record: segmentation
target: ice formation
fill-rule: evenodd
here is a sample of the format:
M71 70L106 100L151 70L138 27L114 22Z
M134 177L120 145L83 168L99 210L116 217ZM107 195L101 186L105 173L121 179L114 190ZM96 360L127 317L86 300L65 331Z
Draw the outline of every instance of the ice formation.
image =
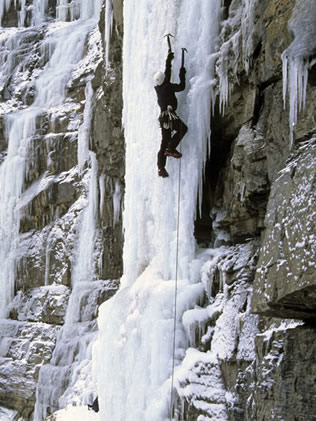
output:
M88 81L85 90L85 94L86 100L84 109L84 113L83 124L80 126L78 134L78 171L81 176L84 166L84 164L88 161L89 157L90 130L91 126L91 122L93 103L93 89L91 85L91 81Z
M218 58L217 43L222 4L222 0L200 0L199 8L190 0L159 2L152 0L129 0L124 2L123 96L124 101L123 120L126 142L126 192L124 206L124 272L120 291L100 308L99 337L94 346L93 363L100 403L100 419L118 421L164 420L170 416L173 354L176 362L175 387L181 388L193 367L206 363L210 366L211 393L216 396L217 404L207 408L210 416L228 419L225 403L234 401L234 396L225 391L220 374L218 358L229 359L237 345L237 358L251 361L254 356L248 338L256 329L256 321L250 314L247 292L242 283L237 285L231 298L218 262L227 258L228 251L224 248L197 256L193 232L197 198L202 199L201 193L204 165L210 150L210 112L216 98L214 64ZM29 141L36 131L35 118L47 107L59 107L65 99L65 87L83 54L83 44L87 34L94 28L101 9L101 1L57 1L57 19L62 22L52 24L42 48L48 62L37 78L35 87L36 95L32 106L5 117L9 145L7 155L0 168L0 240L5 246L0 249L0 317L6 317L8 304L12 298L15 266L15 253L19 239L19 211L41 187L41 180L22 195L24 179L28 169L27 161ZM78 170L81 176L89 166L89 175L82 181L86 184L87 200L79 205L83 210L78 245L74 259L73 290L59 344L49 365L40 374L35 420L41 420L45 414L49 400L54 400L62 388L63 373L73 361L74 345L79 349L69 391L60 398L60 406L75 402L78 390L78 403L89 399L91 391L90 362L95 333L89 334L89 323L81 328L77 322L86 315L80 315L80 304L86 293L103 286L96 280L93 286L88 282L94 279L94 249L98 208L97 197L97 182L100 190L100 208L104 205L105 176L97 177L97 159L89 149L90 118L92 114L93 94L91 83L87 81L83 123L79 129ZM168 159L167 167L170 177L164 180L157 177L156 158L161 136L157 120L159 111L151 78L158 69L163 70L167 53L167 45L164 35L171 32L175 37L172 41L175 58L173 65L173 80L177 81L181 60L181 48L186 47L187 86L185 92L178 95L179 102L178 113L190 128L180 147L184 157L179 161ZM308 64L305 58L310 55L309 38L303 43L307 50L299 57L300 25L294 16L291 23L295 39L283 55L284 71L284 100L288 88L290 95L290 123L292 128L297 118L297 104L304 104ZM243 60L247 71L252 48L253 10L257 0L246 0L236 19L242 19L242 28L222 49L218 64L220 83L219 89L222 112L229 99L228 61L230 52L237 57L240 38L243 35ZM1 44L7 57L1 78L10 75L13 57L9 51L17 49L23 35L21 28L13 30L9 40ZM45 20L48 1L34 0L31 24L36 26ZM107 67L112 24L112 1L106 0L106 21L105 42ZM122 204L120 186L116 183L113 198L113 223L117 222ZM203 353L194 349L196 331L204 341L212 341L213 352ZM17 0L0 0L0 25L6 9L17 6ZM25 26L24 2L20 0L19 27ZM211 305L203 309L199 306L206 290ZM219 317L215 329L206 329L207 320ZM215 298L211 293L219 270L218 293ZM184 388L183 396L194 396L199 390ZM312 21L308 14L299 14L307 25ZM48 284L49 251L48 247L46 280ZM51 367L56 361L63 362L58 369ZM313 1L309 0L308 5L313 12ZM200 280L199 270L207 259L202 271ZM82 399L84 387L89 391ZM71 335L78 336L75 344ZM246 305L247 310L239 315Z
M57 342L50 364L43 366L40 372L34 420L39 421L46 417L48 407L57 405L57 399L59 407L65 407L72 404L88 403L91 399L91 394L94 389L91 379L91 347L96 335L93 323L90 319L96 304L91 297L104 286L102 281L90 282L96 279L95 248L97 228L98 202L98 164L95 154L89 150L90 143L89 141L92 110L94 101L93 91L90 80L87 80L85 92L86 97L82 123L78 132L78 174L83 174L85 164L91 169L83 176L83 181L86 185L87 199L81 205L83 209L80 216L80 226L75 253L73 259L72 283L73 287L68 306L64 324ZM73 35L77 33L77 42L85 39L87 34L96 25L99 9L94 7L80 9L82 13L80 21L75 23L77 27L77 31L72 30ZM69 387L65 392L63 383L66 375L65 369L69 371L69 364L72 364L72 372ZM83 55L81 51L72 62L72 66L67 67L72 71ZM82 303L88 299L87 314L82 313ZM72 13L73 18L77 17L76 13ZM56 380L53 382L47 380L52 378ZM64 45L64 49L68 47Z
M14 254L17 247L19 226L19 203L28 169L28 157L31 137L36 133L36 119L46 108L60 106L64 103L66 85L73 70L82 57L86 35L94 26L96 22L92 19L88 19L78 22L71 22L66 26L54 30L46 42L49 46L48 51L48 61L43 71L35 81L35 99L33 104L23 110L8 114L6 118L6 127L8 142L8 153L0 169L0 196L1 200L0 219L1 228L0 232L1 240L5 246L1 248L0 260L2 268L0 282L0 315L5 318L8 304L13 297L13 288L15 272L15 258ZM20 32L15 32L9 40L13 51L20 43ZM4 75L10 71L10 59L4 70ZM91 17L91 10L85 11L87 18Z
M109 54L110 40L112 29L113 20L113 16L112 1L110 0L106 0L105 7L105 65L107 70L109 63Z
M238 66L241 60L246 73L248 73L251 65L253 53L255 48L255 43L256 21L255 16L259 0L244 0L241 5L233 2L230 6L232 10L228 19L221 23L221 45L220 50L217 55L216 66L216 70L219 82L218 91L219 89L219 102L220 112L224 114L232 92L231 91L237 78Z
M291 19L289 23L289 30L294 34L294 39L288 48L282 53L283 69L283 92L284 106L286 106L286 98L288 93L289 101L289 116L290 138L290 148L293 144L293 131L298 119L299 112L303 110L305 106L307 82L308 80L308 71L315 63L315 49L316 29L315 25L316 19L316 5L314 0L307 0L303 3L297 1L295 5Z
M54 123L54 115L67 107L66 96L66 86L79 67L85 69L86 63L82 61L87 34L91 33L91 38L96 40L94 32L100 12L101 1L85 2L58 2L57 19L64 22L51 21L45 38L41 46L41 52L45 66L37 70L33 81L34 87L34 100L31 106L25 107L20 111L6 112L5 117L6 136L8 140L8 149L0 168L0 238L4 245L0 252L0 264L3 269L0 276L0 317L6 317L9 304L13 297L14 282L17 254L22 246L23 236L19 236L20 213L39 192L55 181L66 181L72 177L71 172L64 174L57 180L46 172L26 189L24 183L32 163L31 141L38 129L38 117L50 112ZM64 373L69 369L65 366L72 361L73 351L76 351L71 387L72 395L67 394L61 397L60 405L65 406L69 403L79 403L78 396L89 401L93 385L91 385L91 344L95 338L95 327L90 319L96 307L95 293L105 288L104 281L91 282L95 277L95 238L98 209L97 196L97 161L95 155L89 151L90 121L93 104L93 92L90 81L86 80L86 98L82 123L79 129L78 166L79 173L84 176L82 182L87 194L86 200L80 198L68 212L82 212L76 252L73 257L73 291L69 303L64 328L61 332L51 363L44 367L39 378L41 390L35 410L35 420L41 420L46 416L48 406L59 404L55 401L63 392ZM41 30L39 26L27 28L10 29L9 36L0 40L2 46L1 57L1 85L5 86L7 77L23 74L25 63L18 55L19 48L25 48L24 38L30 33L35 34ZM47 2L34 1L31 25L36 25L44 21ZM50 243L58 230L56 225L47 236L45 285L50 283ZM17 8L18 2L0 2L0 11L8 10L9 6ZM87 391L87 397L82 397L80 393L84 387ZM83 311L82 301L87 302ZM48 166L51 161L48 154ZM24 2L21 8L22 14Z
M204 164L209 148L209 122L211 99L213 93L212 78L214 53L216 45L221 1L203 1L198 9L189 2L184 2L180 5L176 2L169 2L163 7L147 0L142 7L135 6L133 2L125 2L124 11L125 33L133 35L124 38L123 58L124 62L123 76L124 100L123 121L127 143L126 178L128 185L126 190L124 218L125 239L124 256L124 269L127 284L134 281L148 264L165 279L175 279L175 254L178 200L178 181L180 175L180 220L186 222L180 224L181 246L179 252L181 262L179 277L186 279L189 273L189 264L194 255L193 222L194 224L196 198L202 183ZM188 53L186 57L187 85L185 92L178 95L179 102L178 113L189 126L189 131L180 145L183 155L180 174L179 162L169 160L166 167L171 176L163 182L157 176L156 157L161 135L157 120L159 112L152 77L158 69L164 70L165 61L167 53L167 43L164 36L168 31L175 35L173 48L175 52L175 59L173 65L173 78L177 82L181 59L181 47L187 47ZM131 72L131 66L136 70ZM199 30L194 32L193 27Z
M30 11L32 16L30 22L33 26L41 23L45 18L45 14L48 4L48 0L34 0L32 7L29 7L25 0L0 0L0 26L2 25L3 15L11 8L9 7L14 7L16 10L19 5L18 18L18 23L19 27L25 26L27 19L27 12Z
M158 3L153 0L147 0L140 3L133 0L124 3L123 88L124 111L123 115L126 143L126 192L124 206L124 274L120 291L100 307L99 326L100 334L94 350L94 367L97 378L101 415L102 419L125 420L161 420L169 417L170 395L170 377L172 369L175 292L175 281L177 277L177 303L175 360L177 365L183 358L188 344L181 319L183 312L199 304L204 292L203 284L192 281L191 276L194 272L191 264L195 256L195 242L193 234L196 200L201 188L204 165L209 149L209 115L214 97L213 74L221 4L220 0L202 1L197 9L191 1ZM167 163L169 178L163 180L157 177L156 157L160 141L160 131L157 121L159 112L152 79L156 71L164 68L168 48L165 33L173 33L172 45L175 56L173 67L173 80L177 82L181 59L181 48L185 47L189 50L185 60L187 71L187 86L185 92L178 95L179 102L178 113L190 128L181 144L182 162L170 159ZM178 226L178 209L180 221Z

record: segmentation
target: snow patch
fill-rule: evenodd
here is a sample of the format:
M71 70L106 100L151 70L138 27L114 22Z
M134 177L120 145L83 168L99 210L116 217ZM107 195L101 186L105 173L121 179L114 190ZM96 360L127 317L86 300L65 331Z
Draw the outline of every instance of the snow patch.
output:
M87 406L67 406L66 408L58 411L46 419L46 421L99 421L99 415L93 411L89 410Z

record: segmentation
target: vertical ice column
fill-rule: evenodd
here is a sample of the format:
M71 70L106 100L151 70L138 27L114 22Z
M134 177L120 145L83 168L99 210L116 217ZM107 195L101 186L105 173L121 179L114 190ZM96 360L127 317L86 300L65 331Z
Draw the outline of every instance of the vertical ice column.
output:
M90 174L90 179L86 207L83 212L79 236L77 254L74 264L72 280L74 286L77 282L84 281L92 281L95 277L94 264L95 260L94 251L96 231L96 224L98 212L98 180L97 176L98 166L95 153L89 151L91 165Z
M242 54L244 67L247 74L248 74L252 57L254 50L254 33L256 30L256 12L258 13L256 9L259 2L259 0L243 0L242 14L241 19L242 48ZM238 48L238 45L235 46Z
M209 148L211 102L214 97L214 65L221 1L201 1L198 8L190 1L172 1L162 6L148 0L137 6L131 1L124 3L124 19L125 31L123 51L123 119L126 141L126 188L124 218L125 239L124 250L124 271L127 282L131 282L149 265L154 265L156 270L165 279L175 278L178 210L180 206L180 222L179 274L186 279L189 275L189 263L194 255L195 245L193 233L198 191L201 193L204 165ZM186 80L186 90L177 94L179 116L187 124L189 129L180 145L183 156L181 160L181 174L179 174L179 161L168 158L166 168L170 176L163 180L157 176L157 155L161 140L161 134L158 122L159 109L152 79L157 70L164 70L168 47L165 35L170 31L175 37L171 39L174 53L172 82L177 83L181 59L181 48L186 47L188 51L184 61L187 69ZM178 197L179 176L181 195L179 202Z
M97 175L98 169L98 165L95 153L89 151L90 161L90 167L88 193L86 202L86 206L82 212L79 235L77 244L77 248L74 260L72 272L72 283L73 289L68 306L65 321L63 328L62 335L70 336L67 331L72 329L72 324L78 322L78 315L80 312L80 303L77 299L77 294L76 290L80 291L81 287L80 283L93 281L96 277L95 268L95 263L97 259L95 255L96 224L98 212L98 180Z
M23 27L25 25L26 13L26 0L19 0L20 6L20 11L18 13L19 18L18 21L18 25L19 27Z
M64 21L73 21L79 18L80 14L80 10L78 2L73 0L57 0L56 13L57 20Z
M304 109L305 103L308 75L308 71L311 64L310 59L315 53L316 25L316 4L314 0L306 0L303 2L296 1L292 16L289 23L289 28L294 35L294 40L286 50L282 53L283 69L283 92L284 106L286 106L286 97L288 91L289 99L289 115L290 137L290 148L293 144L293 131L297 121L299 111Z
M33 8L32 21L32 25L35 26L41 24L45 19L45 13L48 7L48 0L33 0Z
M86 1L88 0L80 0L80 20L84 20L92 18L98 18L100 13L102 4L102 0Z
M6 11L8 11L11 5L12 0L0 0L0 27L2 24L2 20L4 15Z
M106 69L108 67L109 59L109 52L110 40L112 28L113 21L113 17L112 0L106 0L105 19L105 65Z
M189 158L187 162L188 167L184 169L182 182L186 192L186 197L191 192L192 206L190 210L189 218L194 222L196 197L199 197L199 208L201 212L203 179L205 163L210 152L210 137L211 133L210 122L210 116L215 103L215 73L214 64L216 57L219 26L221 15L221 0L202 1L199 5L199 10L187 1L183 3L178 23L179 28L185 28L188 23L199 30L195 31L179 30L178 47L186 46L188 50L186 61L188 71L189 87L184 109L188 126L190 131L186 137L190 139Z
M0 168L0 240L1 244L0 251L0 317L7 317L8 305L13 298L14 290L15 268L15 251L17 246L19 230L19 213L15 208L21 196L24 183L29 144L31 137L35 131L35 124L36 114L31 109L30 111L9 115L6 120L8 136L8 152L6 158Z
M113 195L113 225L116 225L119 220L121 209L121 205L122 193L118 181L115 182L115 187Z
M125 239L123 255L125 279L127 283L132 283L148 265L152 263L155 257L157 269L162 271L162 277L169 280L171 276L170 261L174 262L176 216L177 200L177 183L175 179L178 165L170 160L170 178L163 183L157 176L157 153L159 149L161 134L157 120L159 112L153 81L153 76L157 70L163 70L168 49L164 35L170 32L176 36L177 20L179 13L179 2L171 1L162 4L151 0L147 0L138 4L133 0L124 3L123 83L123 123L125 131L126 147L126 189L124 213L124 223ZM182 93L178 95L180 101Z
M78 136L78 170L80 176L84 167L85 162L89 159L89 143L91 123L92 112L93 102L93 89L90 81L88 81L86 85L85 92L86 100L84 109L83 122L79 129Z
M123 221L125 237L124 252L124 275L119 293L100 306L99 327L99 338L94 347L94 366L97 377L100 408L100 420L125 421L161 421L169 418L168 407L170 403L170 379L173 361L174 298L176 271L177 234L179 233L178 299L176 321L176 341L175 364L180 363L187 345L181 321L183 312L197 304L205 289L190 279L190 269L195 250L194 225L198 187L203 174L203 168L209 147L211 101L213 97L214 59L219 23L221 0L201 0L198 7L190 0L159 2L155 0L130 0L124 2L123 89L123 119L126 143L126 185ZM186 47L188 51L185 61L187 86L185 92L177 94L179 115L190 129L180 144L182 160L168 159L166 168L170 177L163 179L157 175L157 153L160 147L161 135L158 121L159 109L152 79L157 70L164 70L168 47L165 33L173 33L172 48L175 53L172 82L177 83L181 59L181 48ZM178 210L180 210L180 221L178 233Z

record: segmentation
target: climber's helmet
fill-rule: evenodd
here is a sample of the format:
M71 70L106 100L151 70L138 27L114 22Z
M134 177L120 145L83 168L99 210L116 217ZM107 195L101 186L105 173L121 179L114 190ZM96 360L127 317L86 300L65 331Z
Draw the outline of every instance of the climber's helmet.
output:
M165 77L164 73L160 71L158 72L154 75L154 82L157 87L157 85L159 86L163 84Z

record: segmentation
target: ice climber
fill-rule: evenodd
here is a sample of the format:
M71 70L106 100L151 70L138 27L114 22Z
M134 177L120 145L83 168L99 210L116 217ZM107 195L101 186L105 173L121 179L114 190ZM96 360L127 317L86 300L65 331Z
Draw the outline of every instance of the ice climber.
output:
M171 74L172 61L174 58L174 53L169 51L166 62L165 72L157 72L154 76L155 89L157 94L158 104L161 110L159 118L160 128L161 126L162 139L157 158L158 170L158 175L162 177L168 177L168 173L165 168L167 155L168 156L176 158L181 158L182 154L176 150L176 148L186 133L188 129L184 122L179 117L176 112L177 106L177 99L174 93L182 91L185 89L185 78L186 70L182 63L179 73L180 83L176 84L170 82Z

